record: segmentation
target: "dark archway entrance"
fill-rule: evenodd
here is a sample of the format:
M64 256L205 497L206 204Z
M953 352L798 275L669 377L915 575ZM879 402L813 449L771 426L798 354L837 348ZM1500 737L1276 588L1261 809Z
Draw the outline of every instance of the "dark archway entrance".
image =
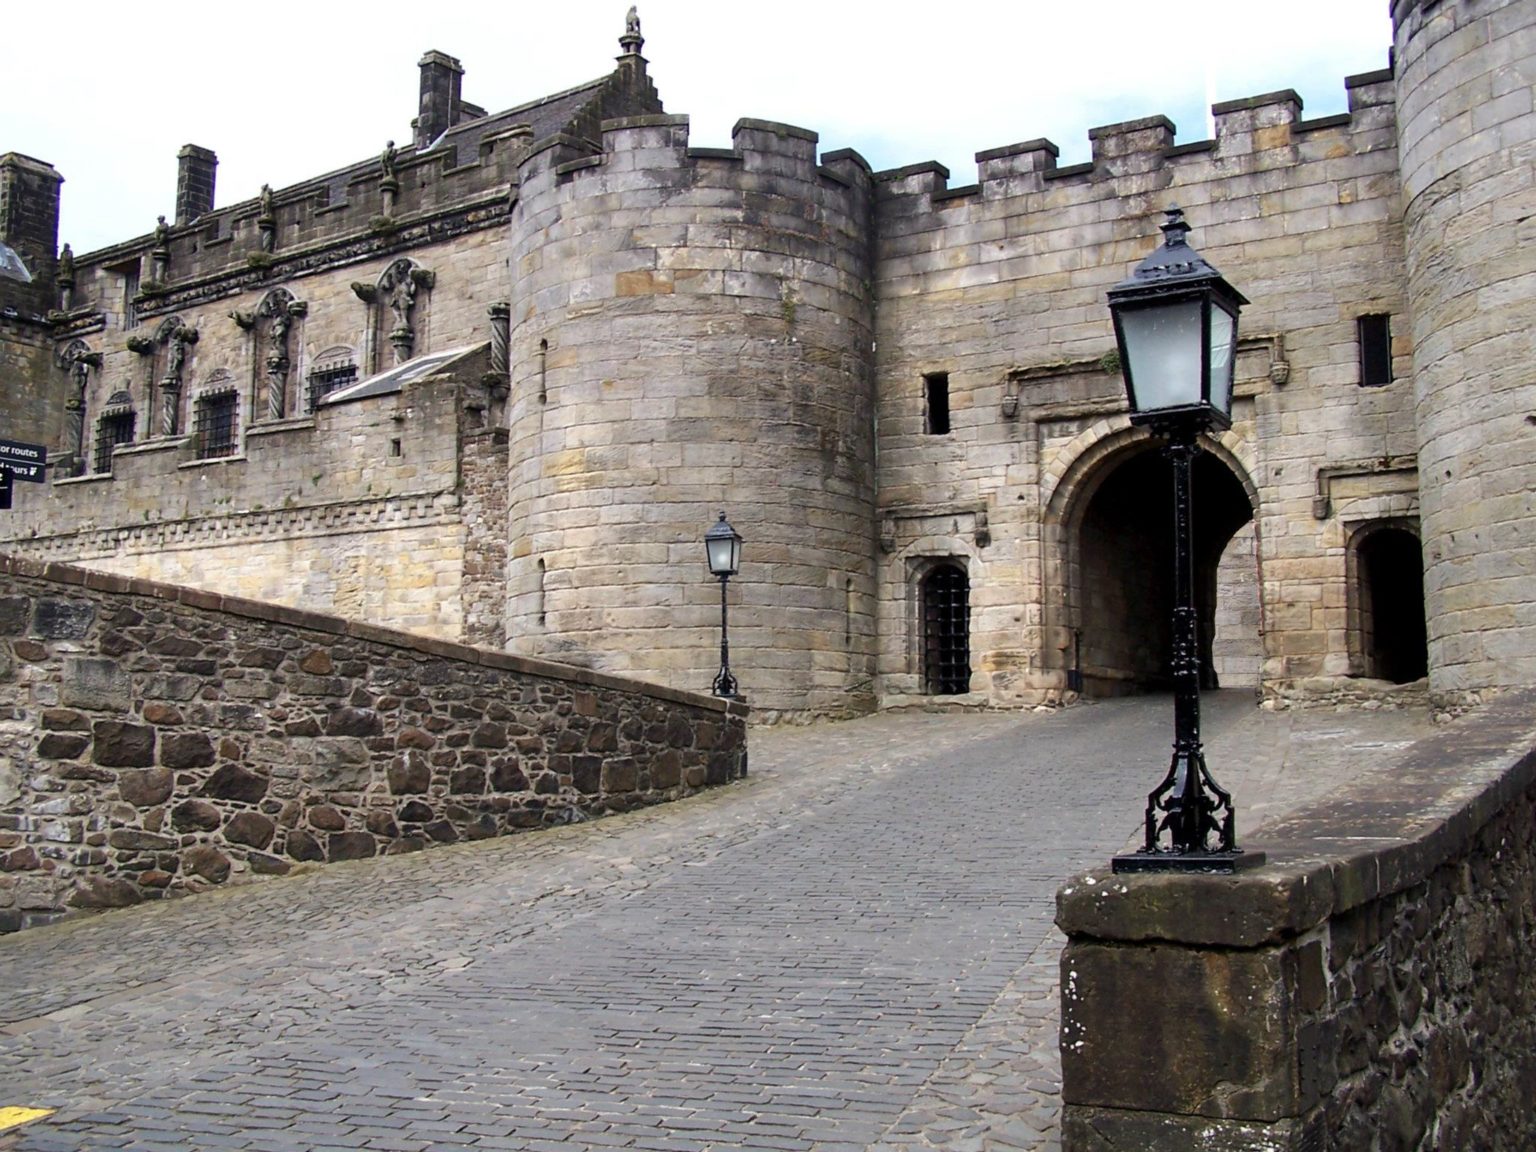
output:
M1420 540L1414 533L1398 525L1367 528L1356 539L1355 551L1359 646L1366 676L1402 684L1427 676L1427 636L1423 587L1423 566Z
M931 696L968 693L970 680L968 578L963 566L950 562L942 562L931 569L921 580L924 691Z
M1109 471L1089 496L1077 523L1076 616L1081 632L1081 663L1084 691L1104 695L1171 687L1170 669L1174 523L1171 468L1153 443L1147 442L1103 464ZM1212 660L1212 642L1215 630L1218 567L1223 551L1236 532L1253 519L1253 509L1243 484L1224 462L1206 451L1194 462L1194 553L1203 687L1218 687Z

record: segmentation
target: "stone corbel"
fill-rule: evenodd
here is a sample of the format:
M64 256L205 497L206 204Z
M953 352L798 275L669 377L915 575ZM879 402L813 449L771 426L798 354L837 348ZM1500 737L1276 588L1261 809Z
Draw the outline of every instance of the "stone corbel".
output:
M254 328L256 321L256 314L252 311L233 310L228 315L242 331L249 331Z
M301 318L307 315L308 309L308 303L305 301L293 300L288 303L287 308L288 315L295 318Z
M128 337L125 343L128 350L142 356L152 355L155 349L155 341L150 337L142 335L133 335Z
M371 305L377 302L378 296L378 289L376 285L362 282L353 282L350 289L363 303Z
M435 273L428 269L417 267L412 267L409 274L413 282L420 288L430 290L435 286Z

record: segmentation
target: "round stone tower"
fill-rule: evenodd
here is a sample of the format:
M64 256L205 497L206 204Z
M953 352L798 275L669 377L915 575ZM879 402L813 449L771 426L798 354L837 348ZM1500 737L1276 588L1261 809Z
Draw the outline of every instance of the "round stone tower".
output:
M522 165L512 227L510 570L507 633L512 649L694 691L708 691L719 665L720 589L706 569L703 535L722 510L746 541L741 575L729 581L731 667L758 715L833 715L873 707L875 563L873 378L869 251L872 181L856 153L830 154L818 165L815 134L785 125L746 120L736 126L733 149L689 149L687 117L653 115L604 123L600 154L567 137L544 141Z
M1536 72L1536 5L1526 0L1396 0L1393 8L1400 161L1403 185L1418 432L1423 544L1432 692L1448 699L1483 689L1536 683L1536 359L1532 352L1536 321L1536 136L1530 79Z

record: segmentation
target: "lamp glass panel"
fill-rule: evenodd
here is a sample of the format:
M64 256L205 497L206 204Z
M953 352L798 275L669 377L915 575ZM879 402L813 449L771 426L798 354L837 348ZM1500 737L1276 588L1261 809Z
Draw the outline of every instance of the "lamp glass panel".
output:
M1196 404L1201 400L1202 350L1201 301L1195 299L1122 310L1119 316L1137 411L1144 412Z
M1236 334L1236 318L1218 305L1211 306L1210 347L1210 403L1223 414L1230 415L1231 395L1235 364L1234 357Z
M709 569L714 576L736 574L739 555L739 538L721 535L706 540Z

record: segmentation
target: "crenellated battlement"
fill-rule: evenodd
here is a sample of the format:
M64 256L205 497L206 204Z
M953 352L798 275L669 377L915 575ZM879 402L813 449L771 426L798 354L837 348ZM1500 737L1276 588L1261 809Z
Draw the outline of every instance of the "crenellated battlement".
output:
M1302 118L1302 97L1289 89L1213 104L1214 137L1177 144L1175 123L1166 116L1158 115L1090 128L1091 159L1081 164L1058 166L1059 148L1052 140L1040 138L977 152L978 182L950 188L948 168L931 161L874 173L882 201L924 197L935 209L951 209L966 201L999 199L1049 191L1058 203L1067 188L1093 188L1108 181L1111 187L1088 196L1133 194L1176 182L1178 170L1197 164L1235 174L1287 167L1338 156L1340 148L1357 155L1392 146L1395 108L1391 69L1346 77L1349 112L1310 120Z
M653 169L690 169L700 173L721 172L721 164L729 165L746 180L770 178L822 185L833 191L857 188L867 192L873 181L872 169L865 159L853 149L840 149L823 155L818 163L818 133L782 122L743 118L734 125L732 148L691 147L689 116L659 113L607 119L601 123L601 148L585 138L563 133L532 142L518 167L518 185L532 187L552 173L557 184L588 174L599 174L607 184L626 183L624 174Z

